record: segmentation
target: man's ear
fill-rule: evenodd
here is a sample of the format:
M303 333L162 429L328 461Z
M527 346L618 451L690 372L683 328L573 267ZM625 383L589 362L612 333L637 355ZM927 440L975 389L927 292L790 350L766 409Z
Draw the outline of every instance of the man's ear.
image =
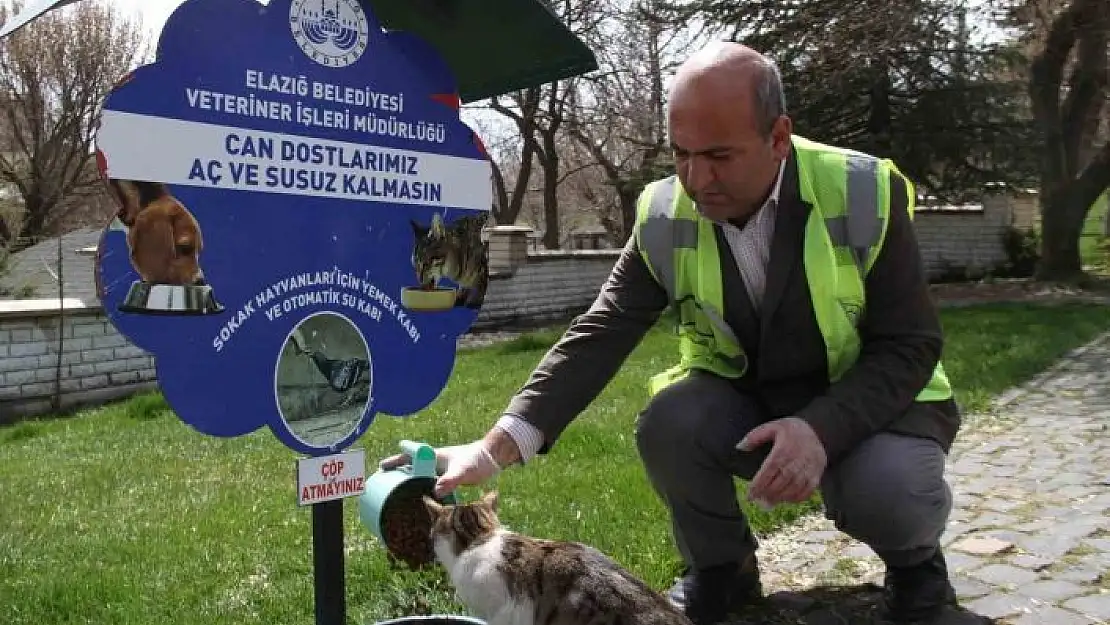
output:
M771 130L771 148L775 156L783 160L787 159L790 154L792 146L791 138L793 129L792 125L792 121L787 115L781 115L774 123Z

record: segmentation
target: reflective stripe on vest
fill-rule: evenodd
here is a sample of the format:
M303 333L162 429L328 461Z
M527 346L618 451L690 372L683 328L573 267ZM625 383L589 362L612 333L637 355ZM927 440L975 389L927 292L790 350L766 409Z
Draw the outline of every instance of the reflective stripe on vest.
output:
M847 158L846 204L848 214L824 219L832 245L851 248L861 275L866 275L870 268L869 258L882 237L883 225L877 194L878 160L861 155L849 154ZM649 202L646 215L639 232L639 246L651 260L650 266L660 283L666 290L672 302L676 300L674 253L676 249L695 249L698 242L698 222L674 218L677 183L677 178L672 176L650 184L656 187L651 193L645 194ZM725 323L718 317L713 323Z
M883 221L879 214L878 187L878 159L850 153L846 158L847 171L846 184L846 215L824 219L833 246L849 247L852 251L861 276L865 276L871 267L868 261L872 249L880 242L883 230Z
M714 327L715 331L727 337L730 342L738 345L739 341L730 325L724 320L723 311L716 310L705 302L696 302L693 298L676 294L675 257L677 249L693 250L697 248L699 234L697 222L684 219L674 219L677 186L674 176L651 184L656 187L655 193L644 194L648 199L647 214L639 231L639 249L646 251L651 260L647 265L667 292L670 301L677 306L691 305L698 307ZM746 354L740 352L730 359L729 364L743 370L747 366Z

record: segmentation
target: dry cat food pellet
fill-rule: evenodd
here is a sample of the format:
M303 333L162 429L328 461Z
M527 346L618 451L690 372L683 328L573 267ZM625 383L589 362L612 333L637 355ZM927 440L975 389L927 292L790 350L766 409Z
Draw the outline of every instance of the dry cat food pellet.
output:
M431 479L413 479L402 484L391 493L385 503L381 512L381 527L385 545L392 556L414 569L431 563L435 558L430 538L431 518L422 499L424 495L432 495L435 481Z

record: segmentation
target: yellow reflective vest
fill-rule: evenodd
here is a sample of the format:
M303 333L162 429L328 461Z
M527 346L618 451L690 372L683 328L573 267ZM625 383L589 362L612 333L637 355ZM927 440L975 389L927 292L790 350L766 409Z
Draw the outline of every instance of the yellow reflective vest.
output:
M901 173L891 160L822 144L794 134L800 196L813 207L804 228L804 266L816 318L825 343L830 382L836 382L852 367L859 355L861 342L857 327L866 305L864 280L882 248L890 209L889 186L891 172ZM679 363L651 378L650 395L683 377L692 369L706 370L727 378L741 378L749 364L737 337L725 321L720 258L712 221L701 216L675 176L649 183L639 197L633 234L642 256L657 282L665 289L676 317L679 340ZM950 399L953 393L942 364L938 362L931 379L917 397L918 402ZM908 209L911 220L915 203L913 187L907 179Z

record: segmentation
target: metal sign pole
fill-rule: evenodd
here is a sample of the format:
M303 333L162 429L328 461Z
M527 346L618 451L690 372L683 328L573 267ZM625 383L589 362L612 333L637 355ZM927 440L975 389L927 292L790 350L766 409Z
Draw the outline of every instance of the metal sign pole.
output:
M312 504L313 560L316 625L346 625L344 554L343 498Z

